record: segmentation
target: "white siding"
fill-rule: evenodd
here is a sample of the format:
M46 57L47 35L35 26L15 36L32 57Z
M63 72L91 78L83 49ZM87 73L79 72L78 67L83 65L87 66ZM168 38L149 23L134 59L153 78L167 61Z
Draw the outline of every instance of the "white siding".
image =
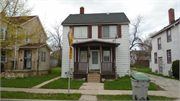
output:
M121 27L122 31L121 29L122 38L119 38L115 41L120 43L120 44L116 49L116 60L117 74L120 76L122 76L130 74L130 60L129 43L129 26L127 25L121 25ZM65 72L67 72L69 67L69 45L68 41L67 34L69 30L69 26L63 26L63 42L62 59L62 70L61 77L66 78L66 76ZM98 39L98 26L92 26L92 39L75 39L74 38L73 42L89 41L88 40L96 39L100 40L113 42L114 39ZM73 68L74 62L73 62L74 57L74 53L73 53L73 57L71 63L71 68ZM74 52L74 48L73 51ZM128 72L129 70L129 74ZM102 58L102 55L101 56Z
M172 65L172 63L170 64L167 63L167 50L171 49L171 56L172 62L176 60L179 60L180 58L180 31L179 32L180 28L180 24L176 25L176 26L171 28L171 37L172 41L171 42L167 42L167 38L166 31L165 31L158 35L153 38L152 39L152 47L151 56L152 68L152 72L155 72L155 70L158 70L159 72L158 63L156 65L154 62L154 53L157 52L157 57L162 57L163 61L163 73L164 75L168 75L168 71L169 71ZM160 36L161 37L162 49L158 50L157 45L157 40Z

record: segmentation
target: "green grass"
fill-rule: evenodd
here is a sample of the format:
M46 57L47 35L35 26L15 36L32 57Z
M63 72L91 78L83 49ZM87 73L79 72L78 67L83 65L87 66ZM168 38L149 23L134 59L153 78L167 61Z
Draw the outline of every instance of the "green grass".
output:
M179 79L177 79L172 76L166 76L161 74L157 74L151 71L153 70L150 68L131 68L131 70L136 70L134 71L142 72L154 75L159 76L166 78L177 80Z
M1 91L1 98L9 98L24 99L39 99L54 100L78 100L81 96L81 94L76 93L72 94L71 93L69 97L68 94L58 93L52 94L48 93L50 94L36 93L30 93L19 91L14 92L12 91Z
M127 76L126 74L126 76L116 79L112 81L108 81L106 80L104 84L104 89L107 90L132 90L131 79L130 81L131 76ZM150 82L148 90L164 90L161 88L157 85L151 82Z
M51 74L42 75L39 77L22 78L10 79L1 78L1 87L15 87L26 88L30 88L41 83L54 78L60 76L61 76L61 68L59 67L55 67L57 68L52 68L51 70Z
M133 100L132 95L97 95L97 100ZM175 100L178 98L172 98L161 96L157 96L149 95L147 96L151 99L149 100L163 100L161 101L168 100Z
M57 80L54 80L54 81L47 84L41 87L41 88L56 89L68 89L68 79L61 78ZM79 87L85 82L82 80L73 80L71 81L70 82L70 89L79 89Z

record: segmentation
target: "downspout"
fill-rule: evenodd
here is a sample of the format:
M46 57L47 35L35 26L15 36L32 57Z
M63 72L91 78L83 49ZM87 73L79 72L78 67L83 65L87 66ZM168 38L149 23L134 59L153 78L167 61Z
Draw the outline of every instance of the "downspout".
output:
M17 29L16 30L16 42L15 47L15 51L14 64L14 69L15 71L16 61L16 51L17 39L17 33L18 29ZM17 27L16 25L16 29Z

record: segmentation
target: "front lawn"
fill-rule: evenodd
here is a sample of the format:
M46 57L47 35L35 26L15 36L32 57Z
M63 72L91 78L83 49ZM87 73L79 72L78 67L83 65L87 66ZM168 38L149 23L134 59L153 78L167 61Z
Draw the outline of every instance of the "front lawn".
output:
M132 101L133 100L132 95L97 95L97 100L131 100ZM149 95L147 96L151 99L149 100L162 100L160 101L169 100L175 100L178 98L172 98L161 96L157 96Z
M77 93L70 94L70 96L67 95L69 94L57 93L49 94L51 93L47 94L41 93L30 93L18 91L15 92L11 91L1 91L1 98L9 98L24 99L38 99L53 100L78 100L81 96L81 94Z
M52 70L51 74L42 75L39 77L22 78L10 79L1 78L1 87L15 87L19 88L17 87L22 88L30 88L39 84L48 80L52 79L56 77L61 76L61 68L59 67L55 67L57 68L52 68Z
M153 70L150 68L131 68L131 70L136 70L134 71L142 72L154 75L159 76L166 78L177 80L179 79L177 79L172 76L166 76L161 74L157 74L151 71Z
M112 81L108 81L106 80L104 84L104 89L107 90L132 90L131 79L130 81L131 76L127 76L126 74L126 76L116 79ZM161 88L157 85L151 82L150 82L148 90L164 90Z
M41 87L41 88L56 89L68 89L68 79L63 78L59 78L61 79L55 80L53 81ZM85 82L82 80L73 80L71 81L70 82L70 89L79 89L79 87Z

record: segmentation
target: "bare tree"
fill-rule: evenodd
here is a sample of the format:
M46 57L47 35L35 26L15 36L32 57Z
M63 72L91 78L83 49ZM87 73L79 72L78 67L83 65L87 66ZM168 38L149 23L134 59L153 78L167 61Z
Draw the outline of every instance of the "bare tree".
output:
M51 30L48 31L48 32L50 39L48 41L50 42L52 50L53 50L52 56L59 59L59 61L58 61L59 63L62 57L62 29L61 22L57 22L57 21L51 26Z
M132 22L131 24L132 28L132 29L129 40L130 44L129 50L130 48L130 51L133 47L139 45L137 44L142 44L142 41L140 37L139 32L140 25L142 22L143 21L143 17L140 15L138 15Z

